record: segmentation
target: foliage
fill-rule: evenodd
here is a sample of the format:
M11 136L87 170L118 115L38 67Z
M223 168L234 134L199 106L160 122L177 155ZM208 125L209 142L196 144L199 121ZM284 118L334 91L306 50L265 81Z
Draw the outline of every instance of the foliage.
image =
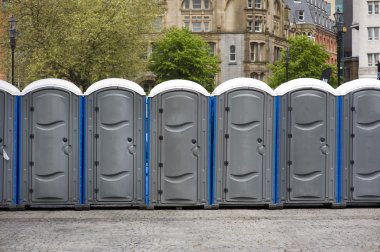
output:
M173 79L187 79L198 83L205 87L209 91L213 90L214 84L214 76L219 70L219 63L216 56L211 55L210 50L210 46L200 36L192 34L188 29L169 28L164 35L156 41L149 59L149 69L156 74L157 81L158 83Z
M337 86L337 80L336 73L337 69L336 66L326 63L329 59L329 55L323 46L318 44L312 40L305 36L297 36L289 39L289 69L288 67L289 80L300 78L312 78L321 79L322 73L325 68L332 68L332 73L329 84L333 86ZM269 82L270 86L274 88L281 84L286 82L286 52L284 49L281 54L281 59L274 64L270 64L269 67L272 72Z
M7 11L9 15L13 15L18 22L17 27L18 34L16 53L16 63L24 77L24 82L28 83L37 79L52 77L66 79L85 88L97 80L110 77L116 77L131 78L146 67L146 61L142 56L146 53L147 43L143 35L153 30L153 23L160 11L156 0L18 0L12 0Z

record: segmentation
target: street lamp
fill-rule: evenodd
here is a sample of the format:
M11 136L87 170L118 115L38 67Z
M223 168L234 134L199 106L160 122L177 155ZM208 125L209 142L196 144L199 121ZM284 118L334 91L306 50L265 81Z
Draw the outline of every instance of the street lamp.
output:
M338 86L340 85L341 79L341 63L342 51L343 35L344 31L343 14L338 8L336 12L336 13L333 14L336 22L335 26L336 30L336 34L337 50L337 59L338 77Z
M14 54L16 46L16 34L17 36L16 27L16 23L17 21L11 16L9 20L9 29L10 45L12 53L12 84L15 85L14 76Z

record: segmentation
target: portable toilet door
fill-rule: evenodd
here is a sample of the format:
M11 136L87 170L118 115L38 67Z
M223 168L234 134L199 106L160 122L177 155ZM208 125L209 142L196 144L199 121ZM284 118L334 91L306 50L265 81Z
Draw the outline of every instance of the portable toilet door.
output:
M273 132L274 114L273 110L274 100L274 92L268 85L261 81L248 78L236 78L223 83L216 88L212 94L214 96L215 130L214 135L215 161L215 183L214 204L221 205L271 205L276 203L272 200L273 188L272 184L273 178Z
M85 203L94 206L122 206L145 205L144 180L145 173L144 162L144 149L145 139L144 132L145 110L145 91L137 84L127 80L114 78L99 81L89 87L85 93L86 97L86 172Z
M342 113L342 140L341 144L342 152L342 204L360 204L373 203L380 204L380 157L379 153L380 147L380 81L372 79L358 79L353 81L345 83L337 89L337 93L341 95Z
M180 80L172 80L160 84L153 88L149 96L148 105L150 109L150 186L150 202L151 206L157 205L168 206L186 206L207 205L210 191L208 178L209 172L208 158L209 144L209 94L203 87L196 83L190 81Z
M324 204L328 203L335 204L336 189L335 184L336 160L335 156L336 150L336 99L335 90L328 84L319 80L303 78L290 81L281 85L275 89L278 117L278 133L280 143L279 154L279 193L278 203L306 205L309 204Z
M67 81L56 79L44 79L29 84L22 92L22 98L21 102L22 110L22 157L21 188L21 204L33 207L75 206L80 204L80 171L81 167L80 160L80 127L81 115L80 117L81 91L75 85Z
M18 100L20 93L18 89L12 85L4 81L0 80L0 208L13 208L17 203L17 146Z

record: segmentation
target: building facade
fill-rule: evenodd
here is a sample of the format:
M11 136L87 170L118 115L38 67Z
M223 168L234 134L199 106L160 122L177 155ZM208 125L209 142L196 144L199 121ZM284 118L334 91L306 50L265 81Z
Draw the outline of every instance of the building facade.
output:
M321 0L285 0L286 5L290 8L290 14L289 14L291 26L295 31L295 35L303 35L307 36L311 39L315 40L316 43L323 45L330 56L328 63L332 64L336 64L337 60L337 56L336 35L334 31L334 21L330 17L330 11L331 5L327 1Z
M160 2L165 10L165 12L158 27L162 28L179 27L185 27L189 29L194 33L201 35L210 45L211 49L220 59L220 72L216 78L217 85L230 79L238 77L250 77L266 81L269 75L268 63L273 63L280 58L280 51L287 46L288 30L289 24L283 0L165 0Z
M370 1L355 1L355 5L353 7L353 22L351 26L352 30L352 57L358 58L359 67L358 72L358 78L377 78L377 68L376 64L380 61L380 0L372 0Z

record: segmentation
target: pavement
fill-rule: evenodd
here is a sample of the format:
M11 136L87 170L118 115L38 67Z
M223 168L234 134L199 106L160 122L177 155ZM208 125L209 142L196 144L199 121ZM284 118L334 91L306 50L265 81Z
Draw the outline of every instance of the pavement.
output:
M294 209L272 210L241 209L211 210L102 210L81 211L67 210L44 211L36 210L15 212L7 211L0 211L0 251L346 251L380 251L380 208L352 208L350 209Z

